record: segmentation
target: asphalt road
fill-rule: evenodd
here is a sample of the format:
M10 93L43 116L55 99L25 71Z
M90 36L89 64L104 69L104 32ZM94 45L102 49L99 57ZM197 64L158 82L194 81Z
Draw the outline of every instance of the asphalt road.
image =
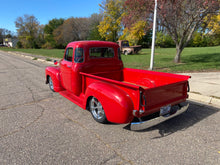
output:
M126 124L122 125L112 124L105 125L99 124L93 120L89 112L83 110L57 93L52 93L49 88L45 83L44 70L47 64L6 53L0 52L0 165L9 164L60 164L144 164L151 165L160 164L166 165L177 164L185 164L189 165L196 164L209 164L220 165L220 109L192 102L190 102L189 112L148 129L140 131L129 131Z

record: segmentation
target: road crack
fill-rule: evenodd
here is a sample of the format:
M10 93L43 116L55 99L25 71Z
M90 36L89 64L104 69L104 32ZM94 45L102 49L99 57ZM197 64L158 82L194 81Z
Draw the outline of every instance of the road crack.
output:
M45 109L44 107L38 104L37 103L35 109L37 106L41 108L41 111L39 116L37 116L37 118L31 122L27 124L24 126L20 126L20 128L10 132L4 135L0 136L0 138L4 138L10 136L23 130L24 130L30 126L35 123L43 116Z
M9 109L16 108L21 106L25 106L35 104L37 104L44 101L50 101L58 97L56 95L55 97L51 97L47 98L49 97L41 99L34 101L28 102L26 103L13 105L0 108L0 111L5 111Z

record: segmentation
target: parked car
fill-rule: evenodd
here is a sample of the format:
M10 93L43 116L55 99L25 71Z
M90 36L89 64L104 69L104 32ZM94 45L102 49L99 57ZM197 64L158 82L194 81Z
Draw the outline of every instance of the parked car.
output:
M8 46L1 44L0 43L0 47L8 47Z

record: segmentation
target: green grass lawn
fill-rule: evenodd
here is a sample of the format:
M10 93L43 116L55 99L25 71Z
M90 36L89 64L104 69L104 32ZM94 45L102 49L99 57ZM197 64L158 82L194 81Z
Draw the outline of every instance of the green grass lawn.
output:
M220 46L216 46L218 47L211 47L189 48L185 48L182 53L181 58L181 62L180 64L176 64L173 62L176 52L175 48L161 48L155 49L154 66L154 70L168 72L182 72L203 71L220 71ZM133 55L125 56L123 55L122 57L125 67L128 67L142 69L148 69L150 66L151 50L149 49L142 49L139 53L139 55Z
M176 52L175 48L155 48L154 66L154 70L166 72L181 72L204 71L220 71L220 46L215 47L209 47L189 48L185 48L182 53L181 58L181 63L176 65L173 61ZM133 55L122 55L122 59L125 67L143 69L148 69L150 65L150 59L151 49L142 49L139 54ZM4 48L0 48L0 50L11 51L19 51L33 54L46 56L50 58L56 57L57 58L62 58L64 53L64 49L16 49Z
M38 55L45 56L53 58L53 57L58 58L62 58L64 54L64 51L66 50L62 49L21 49L5 48L0 48L0 50L7 51L12 51L21 52L33 54Z

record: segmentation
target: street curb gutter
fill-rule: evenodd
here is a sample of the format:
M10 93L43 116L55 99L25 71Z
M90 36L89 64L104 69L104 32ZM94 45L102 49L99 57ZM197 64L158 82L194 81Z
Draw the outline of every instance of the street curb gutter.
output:
M193 100L215 106L220 107L220 99L210 96L207 96L198 94L191 92L189 92L189 99L192 100ZM23 55L26 53L14 52L7 51L7 53L14 55L16 55L31 59L33 60L35 58L29 55ZM53 62L45 60L46 59L42 59L38 57L35 61L45 62L46 63L51 65L55 64ZM55 59L58 60L60 59Z

